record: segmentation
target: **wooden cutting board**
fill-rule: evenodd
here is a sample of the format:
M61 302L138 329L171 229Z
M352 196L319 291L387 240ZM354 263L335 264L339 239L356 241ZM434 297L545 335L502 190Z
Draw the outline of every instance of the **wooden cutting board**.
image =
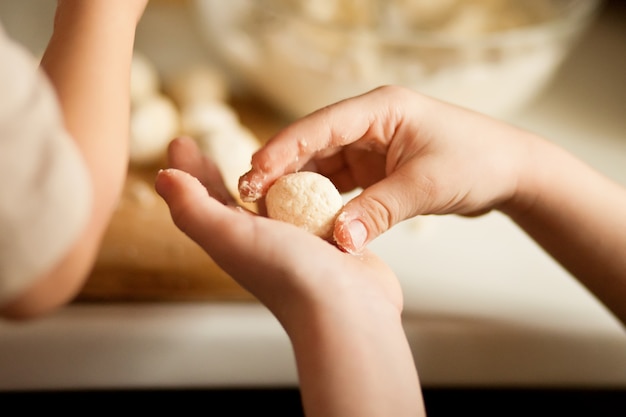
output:
M126 181L122 198L107 231L92 274L74 302L172 301L199 301L203 300L238 301L253 301L254 297L242 288L228 275L224 272L190 239L175 227L171 219L168 207L154 189L154 178L160 166L142 169L131 169ZM244 98L231 102L240 117L242 123L253 131L262 143L286 123L262 103L252 98Z

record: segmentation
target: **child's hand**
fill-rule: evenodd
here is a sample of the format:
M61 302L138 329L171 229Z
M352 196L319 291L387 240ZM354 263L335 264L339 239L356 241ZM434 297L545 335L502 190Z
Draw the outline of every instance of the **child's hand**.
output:
M169 146L169 165L173 168L158 173L156 189L169 205L175 224L206 251L215 262L255 296L280 318L283 311L290 311L289 317L295 319L294 312L305 306L302 302L304 298L334 299L349 286L350 294L344 301L366 297L371 301L372 297L396 309L399 315L402 307L401 291L395 275L384 263L371 253L365 253L357 257L346 254L327 242L294 226L257 215L237 206L236 201L228 192L216 167L208 158L202 155L192 139L183 137L174 140ZM291 299L294 309L288 308Z
M286 330L294 349L304 409L307 416L359 415L363 417L385 415L425 415L418 377L401 319L402 295L398 280L390 268L368 250L356 256L345 253L323 239L293 225L264 217L235 206L235 199L229 196L215 165L201 154L191 138L179 138L171 143L169 151L171 169L161 171L156 178L156 189L168 204L175 224L203 248L214 261L269 309ZM345 401L356 397L360 401Z
M251 170L240 179L240 189L243 199L249 201L262 197L270 186L279 176L302 168L315 170L329 177L342 193L361 187L364 191L346 205L335 226L335 239L340 246L351 252L358 252L367 243L400 221L421 214L446 214L479 215L514 197L520 169L528 164L528 140L531 135L478 114L436 101L399 87L382 87L364 95L346 100L317 111L282 130L254 155Z

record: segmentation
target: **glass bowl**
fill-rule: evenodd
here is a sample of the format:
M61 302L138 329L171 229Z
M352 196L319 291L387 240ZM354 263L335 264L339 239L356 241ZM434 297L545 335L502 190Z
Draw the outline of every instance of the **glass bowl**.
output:
M286 116L299 117L333 102L368 91L380 85L391 84L401 85L433 97L498 117L509 116L522 108L542 90L599 9L601 0L315 0L194 0L193 6L201 31L218 62L222 63L236 81L251 89Z

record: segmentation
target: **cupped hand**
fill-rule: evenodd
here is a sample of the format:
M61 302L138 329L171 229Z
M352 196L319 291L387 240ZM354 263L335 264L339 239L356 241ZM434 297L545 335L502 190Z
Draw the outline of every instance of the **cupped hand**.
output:
M252 169L240 178L240 193L244 201L253 201L263 196L274 181L283 174L303 169L315 170L329 177L341 192L362 188L362 192L346 204L335 225L334 238L338 245L349 252L360 252L365 245L400 221L421 214L457 214L471 216L482 214L514 197L520 172L526 166L530 153L530 134L482 115L423 96L401 87L385 86L360 96L344 100L319 110L289 125L272 138L252 157Z
M322 239L292 225L261 216L237 206L234 198L228 194L217 168L206 156L202 155L192 139L183 137L173 140L169 148L169 168L158 173L156 180L156 189L169 206L174 223L193 240L200 245L217 264L272 311L282 323L291 321L298 324L296 312L311 306L328 305L339 301L348 304L352 301L370 305L385 305L400 312L402 308L402 294L397 278L388 266L372 253L366 251L358 256L348 254Z

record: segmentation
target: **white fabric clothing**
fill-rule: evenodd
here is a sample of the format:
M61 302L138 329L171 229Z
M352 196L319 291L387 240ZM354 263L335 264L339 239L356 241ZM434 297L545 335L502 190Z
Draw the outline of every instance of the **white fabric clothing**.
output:
M64 127L59 105L54 90L33 56L25 48L10 40L0 25L0 306L13 299L28 288L43 273L53 266L61 258L78 236L87 221L91 202L91 189L87 170L76 146Z

